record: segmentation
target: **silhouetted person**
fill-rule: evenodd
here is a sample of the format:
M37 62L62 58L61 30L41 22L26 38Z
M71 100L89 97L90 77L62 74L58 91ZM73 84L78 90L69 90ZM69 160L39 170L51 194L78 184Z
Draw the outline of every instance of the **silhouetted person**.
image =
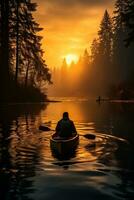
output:
M101 96L98 96L97 101L101 102L99 101L101 101Z
M56 132L57 136L64 137L71 137L75 135L76 135L77 132L74 124L72 120L69 119L69 115L68 112L64 112L63 114L63 118L58 122L56 128Z

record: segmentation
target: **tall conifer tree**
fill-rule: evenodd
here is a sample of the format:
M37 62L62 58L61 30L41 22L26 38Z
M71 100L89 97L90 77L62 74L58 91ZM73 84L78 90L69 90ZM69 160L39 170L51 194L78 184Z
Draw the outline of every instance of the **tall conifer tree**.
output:
M2 91L9 91L9 85L14 85L12 93L17 93L16 86L20 88L21 87L25 86L25 89L29 87L37 88L43 87L47 82L51 83L51 76L48 68L43 57L44 52L42 51L41 44L42 37L38 35L38 32L42 30L39 25L33 18L33 12L36 11L36 7L37 7L36 3L32 3L31 0L2 0L0 4L0 44L1 48L0 53L0 78L1 82L0 86ZM2 96L6 95L4 92ZM8 95L10 97L10 91ZM7 83L11 82L11 84Z

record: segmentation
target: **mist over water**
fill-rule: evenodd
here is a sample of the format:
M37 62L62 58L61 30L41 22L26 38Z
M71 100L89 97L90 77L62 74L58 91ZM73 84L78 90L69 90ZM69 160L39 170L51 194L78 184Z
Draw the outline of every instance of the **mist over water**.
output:
M134 160L133 156L134 150L134 139L133 135L134 125L133 120L134 104L118 103L110 103L106 102L98 105L96 102L86 99L70 98L60 98L61 102L57 103L41 104L12 104L6 107L2 106L0 108L0 179L0 199L26 199L30 200L35 199L64 199L74 199L74 198L87 200L90 196L91 199L129 199L134 199ZM44 124L53 130L54 130L57 122L61 117L64 111L68 111L72 120L73 120L80 135L80 141L75 153L67 157L56 157L53 153L50 147L50 136L54 131L45 132L39 131L38 128L40 124ZM96 134L96 139L92 141L81 136L88 133Z

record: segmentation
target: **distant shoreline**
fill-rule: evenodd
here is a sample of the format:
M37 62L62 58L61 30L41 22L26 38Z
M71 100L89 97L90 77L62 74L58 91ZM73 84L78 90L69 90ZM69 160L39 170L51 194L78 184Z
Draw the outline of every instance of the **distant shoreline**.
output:
M43 101L39 102L41 101L37 102L31 102L33 101L29 102L24 102L26 101L22 102L1 102L0 104L3 105L17 105L28 104L26 105L31 104L39 104L52 103L59 103L63 101L53 100L44 100L46 101Z
M134 103L134 100L110 100L111 103Z
M101 100L96 99L96 102L104 102L117 103L134 103L134 99L130 99L130 101L128 98L128 100L114 99L99 99Z

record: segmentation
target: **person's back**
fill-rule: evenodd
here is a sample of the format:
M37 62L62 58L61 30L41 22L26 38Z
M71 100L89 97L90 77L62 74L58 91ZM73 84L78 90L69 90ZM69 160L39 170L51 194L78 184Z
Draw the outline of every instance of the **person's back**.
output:
M64 137L70 137L74 135L75 133L76 135L76 129L72 120L70 120L67 112L63 113L63 119L61 119L58 123L56 127L56 133L59 135L57 136Z

